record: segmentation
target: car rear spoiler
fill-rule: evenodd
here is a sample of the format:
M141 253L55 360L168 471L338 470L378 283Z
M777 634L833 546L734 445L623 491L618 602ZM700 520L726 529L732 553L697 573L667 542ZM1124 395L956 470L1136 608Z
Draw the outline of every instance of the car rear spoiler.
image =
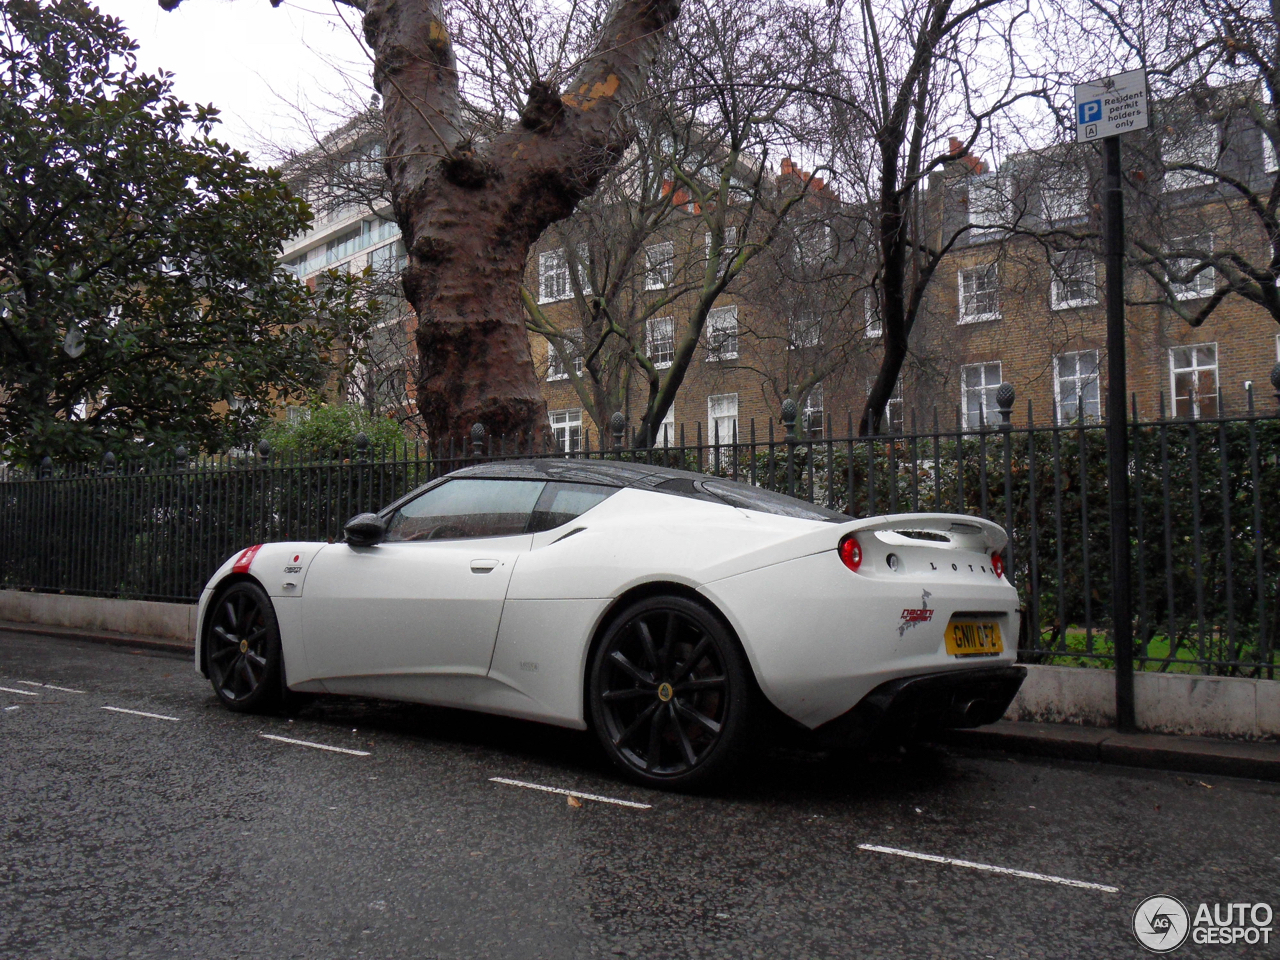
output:
M936 538L943 538L956 548L989 554L1003 549L1008 541L1007 532L999 525L989 520L960 514L910 513L874 517L838 525L840 537L850 533L885 533L903 538L903 542L922 546L931 543L942 545ZM926 534L926 537L912 537L911 534Z

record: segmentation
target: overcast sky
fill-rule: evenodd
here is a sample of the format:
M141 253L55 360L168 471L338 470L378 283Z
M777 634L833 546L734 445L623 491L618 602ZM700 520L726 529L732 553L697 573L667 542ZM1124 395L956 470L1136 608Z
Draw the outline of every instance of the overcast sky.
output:
M369 63L365 52L325 0L299 0L273 9L266 0L185 0L177 10L166 14L154 0L98 0L103 12L122 19L130 36L139 44L139 64L148 73L162 68L173 73L176 95L191 103L211 103L223 112L220 138L262 159L261 142L282 142L303 145L309 140L295 104L302 104L315 123L325 129L335 126L343 103L366 102L371 92ZM358 21L352 15L348 21L358 28Z

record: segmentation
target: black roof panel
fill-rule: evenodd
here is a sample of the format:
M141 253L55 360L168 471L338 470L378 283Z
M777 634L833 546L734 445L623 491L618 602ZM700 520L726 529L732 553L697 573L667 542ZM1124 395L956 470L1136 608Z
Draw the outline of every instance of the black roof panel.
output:
M657 465L603 460L541 459L504 461L462 468L449 474L446 478L518 479L589 483L620 488L631 487L706 500L777 515L841 523L851 518L839 512L792 497L739 482Z
M699 480L705 478L703 474L655 465L600 460L541 459L504 461L465 467L450 473L449 478L534 479L600 484L608 486L654 488L671 479Z

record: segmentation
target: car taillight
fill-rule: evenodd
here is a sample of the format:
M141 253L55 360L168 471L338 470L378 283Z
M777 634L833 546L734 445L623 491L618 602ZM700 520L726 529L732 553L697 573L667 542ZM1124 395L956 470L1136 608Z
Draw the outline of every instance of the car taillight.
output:
M993 552L991 559L993 571L997 577L1004 577L1004 561L1002 555L998 552Z
M838 551L841 560L852 572L857 572L862 561L862 552L860 544L854 535L850 534L846 536L839 542Z

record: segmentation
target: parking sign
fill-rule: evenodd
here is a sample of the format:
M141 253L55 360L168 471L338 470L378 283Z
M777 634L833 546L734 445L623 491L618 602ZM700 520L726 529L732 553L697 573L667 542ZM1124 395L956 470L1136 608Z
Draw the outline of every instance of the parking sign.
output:
M1145 70L1139 69L1075 86L1075 96L1078 142L1088 142L1119 134L1148 128L1149 124L1149 95Z

